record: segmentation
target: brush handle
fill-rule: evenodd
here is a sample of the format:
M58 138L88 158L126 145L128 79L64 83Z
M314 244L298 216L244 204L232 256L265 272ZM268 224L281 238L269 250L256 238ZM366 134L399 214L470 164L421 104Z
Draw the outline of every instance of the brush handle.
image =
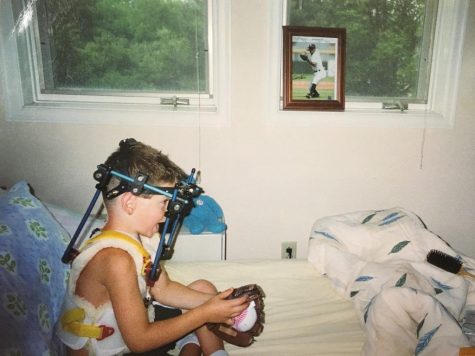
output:
M475 281L475 275L470 273L463 269L462 269L457 273L460 275L464 277L468 277L474 279Z

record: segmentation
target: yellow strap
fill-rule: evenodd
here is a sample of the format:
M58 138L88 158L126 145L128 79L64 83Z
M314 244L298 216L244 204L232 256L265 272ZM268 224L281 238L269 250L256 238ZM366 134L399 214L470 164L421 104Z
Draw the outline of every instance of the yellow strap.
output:
M144 275L146 274L146 268L151 264L151 260L150 255L138 241L127 235L123 233L113 230L106 230L95 236L86 242L83 249L87 246L93 244L99 240L108 239L118 239L126 242L132 245L142 254L143 258L143 262L141 270L141 274Z
M149 254L138 241L127 235L123 233L117 231L111 230L106 230L97 235L86 242L85 246L92 244L97 241L100 240L105 239L109 239L113 238L122 240L134 245L141 254L145 257L149 256Z
M67 311L61 316L61 324L63 329L78 336L82 337L95 338L97 339L102 337L102 327L89 324L84 324L83 322L85 318L85 311L81 308L74 308Z

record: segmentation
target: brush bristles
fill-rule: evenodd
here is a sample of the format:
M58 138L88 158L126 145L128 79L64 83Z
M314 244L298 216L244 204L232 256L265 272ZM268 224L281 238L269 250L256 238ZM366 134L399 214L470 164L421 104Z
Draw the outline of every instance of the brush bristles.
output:
M457 274L461 270L462 266L462 262L458 259L443 252L436 250L431 250L427 255L427 262L433 265L451 273Z

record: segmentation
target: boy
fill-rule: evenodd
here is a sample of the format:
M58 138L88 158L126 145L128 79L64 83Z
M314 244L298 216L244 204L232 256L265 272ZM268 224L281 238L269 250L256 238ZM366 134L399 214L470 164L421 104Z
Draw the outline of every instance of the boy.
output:
M100 234L90 239L72 264L68 288L58 329L58 336L67 347L69 355L114 355L128 352L143 353L171 343L194 331L199 342L185 344L179 355L205 355L220 356L225 355L223 341L206 327L206 323L224 323L232 326L234 318L249 306L246 296L226 301L232 289L217 294L216 288L208 281L200 280L185 286L170 280L163 267L158 279L150 291L151 296L160 304L184 310L182 314L165 320L150 322L143 302L147 289L144 272L145 265L151 258L142 246L142 239L146 239L158 232L158 224L165 220L168 198L146 191L140 195L133 195L127 183L113 176L103 192L104 201L108 216L107 221ZM184 172L166 156L149 146L131 139L120 142L120 148L107 159L105 165L132 178L139 173L148 175L148 184L165 188L173 188L176 182L184 177ZM168 355L157 351L152 355Z

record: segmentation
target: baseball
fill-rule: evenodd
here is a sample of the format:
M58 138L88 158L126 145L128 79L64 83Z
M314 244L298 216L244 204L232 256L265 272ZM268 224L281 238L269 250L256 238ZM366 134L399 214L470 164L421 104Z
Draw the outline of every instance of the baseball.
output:
M237 330L243 332L245 332L251 329L254 325L257 319L257 314L255 308L255 304L253 300L249 305L250 306L241 313L241 314L234 318L234 322L233 327Z

